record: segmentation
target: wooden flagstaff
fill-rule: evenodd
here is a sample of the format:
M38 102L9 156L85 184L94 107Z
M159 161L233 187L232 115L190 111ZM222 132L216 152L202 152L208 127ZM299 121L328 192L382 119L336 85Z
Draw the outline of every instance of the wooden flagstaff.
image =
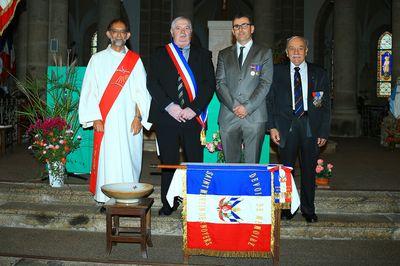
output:
M170 165L158 164L160 165L155 164L151 164L150 167L152 168L169 169L187 169L187 166L185 165Z

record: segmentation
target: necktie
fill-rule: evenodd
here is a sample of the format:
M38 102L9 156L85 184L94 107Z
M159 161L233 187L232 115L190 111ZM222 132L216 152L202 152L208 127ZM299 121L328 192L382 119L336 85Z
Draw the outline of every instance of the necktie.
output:
M246 47L242 46L240 48L240 53L238 59L240 69L241 69L243 61L243 49Z
M178 73L177 87L178 89L178 96L179 104L182 108L183 107L185 102L184 97L184 88L185 90L184 85L182 79ZM182 48L179 48L181 52L182 52Z
M294 113L297 117L301 117L304 113L304 107L303 102L302 89L301 76L299 71L300 69L299 67L295 67L294 80L294 89L295 109Z

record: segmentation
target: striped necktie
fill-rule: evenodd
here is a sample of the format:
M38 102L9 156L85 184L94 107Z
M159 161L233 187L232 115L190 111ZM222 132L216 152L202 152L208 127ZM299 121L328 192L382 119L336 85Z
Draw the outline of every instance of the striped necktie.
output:
M302 89L301 76L299 71L300 69L299 67L295 67L294 80L294 89L295 109L294 113L297 117L301 117L304 113L304 107L303 100Z
M181 76L178 74L177 86L178 90L178 96L179 104L182 108L183 107L185 103L184 96L184 89L185 89ZM182 48L179 48L181 52L182 52Z

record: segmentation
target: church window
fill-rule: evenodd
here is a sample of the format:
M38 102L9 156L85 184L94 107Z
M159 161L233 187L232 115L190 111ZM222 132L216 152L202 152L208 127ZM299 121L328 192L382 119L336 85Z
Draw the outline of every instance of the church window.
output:
M386 31L380 37L378 41L377 58L377 97L389 97L391 93L392 68L393 63L392 48L392 34Z
M91 42L91 55L95 54L97 51L97 31L92 35Z

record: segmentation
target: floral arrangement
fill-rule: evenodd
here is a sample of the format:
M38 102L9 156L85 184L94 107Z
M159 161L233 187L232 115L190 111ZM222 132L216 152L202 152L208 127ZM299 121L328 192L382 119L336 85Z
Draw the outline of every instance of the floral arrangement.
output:
M70 125L61 117L56 117L43 120L38 119L34 124L31 124L27 131L28 135L32 136L32 145L28 147L31 149L38 160L42 162L47 163L59 161L64 164L66 163L66 157L70 152L74 150L79 146L80 136L74 137L74 131L70 129Z
M391 116L384 120L382 124L382 126L384 131L383 133L384 137L383 141L385 145L393 149L395 148L397 144L400 144L400 119L396 119L391 114Z
M217 163L221 163L225 162L225 158L224 157L222 143L219 131L216 131L218 132L213 133L211 142L207 142L205 146L210 153L218 152L217 153Z
M26 133L31 139L32 145L28 148L33 151L34 156L40 161L47 164L49 173L64 175L66 159L67 155L79 146L80 137L75 135L79 127L78 114L79 94L79 90L76 86L76 72L75 68L76 60L65 67L60 67L51 73L50 77L42 79L38 78L32 79L28 78L24 81L20 81L14 77L20 96L25 99L25 104L17 112L18 115L27 119L30 123Z
M332 173L333 165L330 163L325 163L324 160L320 159L317 160L317 165L315 170L316 172L316 178L330 178L332 177Z

